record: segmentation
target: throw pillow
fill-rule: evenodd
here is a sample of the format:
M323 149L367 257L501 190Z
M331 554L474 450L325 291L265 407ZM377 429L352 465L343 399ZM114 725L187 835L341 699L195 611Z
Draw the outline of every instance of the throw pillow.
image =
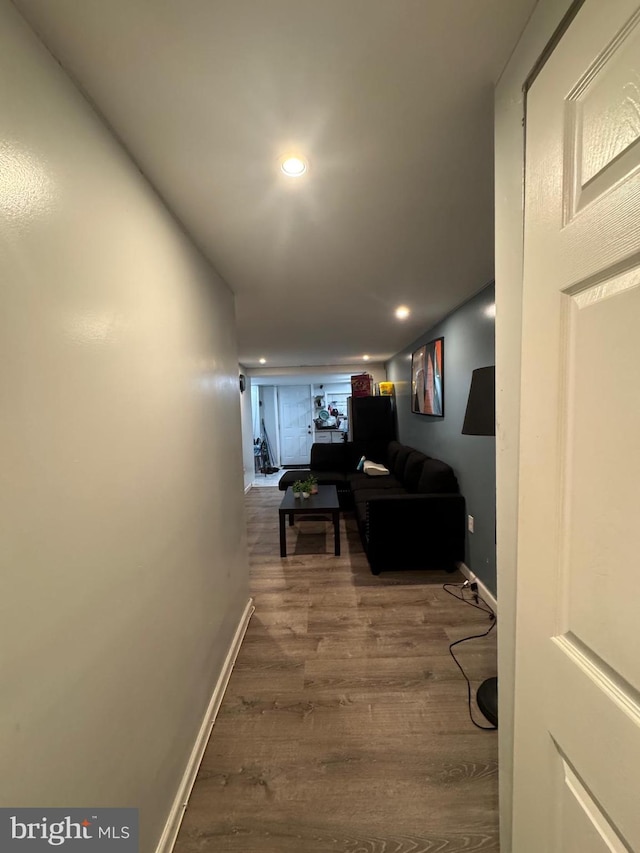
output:
M382 476L389 475L389 471L384 465L367 460L364 461L363 467L364 473L370 476Z

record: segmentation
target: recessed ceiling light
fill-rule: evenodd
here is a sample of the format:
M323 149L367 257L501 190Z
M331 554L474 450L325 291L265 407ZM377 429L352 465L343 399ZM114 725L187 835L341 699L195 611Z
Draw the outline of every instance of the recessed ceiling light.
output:
M263 357L262 356L259 360L259 363L262 364L266 364L266 359Z
M409 316L410 312L409 308L404 305L400 305L395 310L395 317L402 320L405 319Z
M496 307L495 303L493 303L485 307L484 312L485 316L489 317L490 318L495 318L496 314Z
M371 357L367 354L363 355L363 361L368 361L370 358Z
M295 156L286 156L281 161L281 169L283 173L289 177L300 177L307 171L307 163L301 157Z

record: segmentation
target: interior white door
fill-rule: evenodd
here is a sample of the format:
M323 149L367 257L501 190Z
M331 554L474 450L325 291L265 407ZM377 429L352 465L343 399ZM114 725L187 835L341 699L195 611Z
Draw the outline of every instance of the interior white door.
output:
M534 82L527 99L524 296L516 665L513 853L597 853L640 850L640 636L639 632L640 576L637 565L640 548L640 380L640 5L638 0L587 0Z
M312 423L311 388L308 384L298 386L278 386L281 451L281 465L309 465L312 440Z

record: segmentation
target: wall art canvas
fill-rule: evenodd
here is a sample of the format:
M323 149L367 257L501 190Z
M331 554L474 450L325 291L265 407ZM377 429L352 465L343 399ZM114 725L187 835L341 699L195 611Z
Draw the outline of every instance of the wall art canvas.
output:
M440 337L431 341L417 349L412 356L412 377L411 410L415 413L439 417L444 417L444 338Z

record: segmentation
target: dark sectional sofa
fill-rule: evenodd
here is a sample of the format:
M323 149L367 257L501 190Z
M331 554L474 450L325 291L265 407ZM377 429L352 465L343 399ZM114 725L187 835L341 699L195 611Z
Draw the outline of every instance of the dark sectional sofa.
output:
M464 559L465 537L465 501L459 490L457 480L450 466L396 441L385 443L370 443L312 444L310 469L306 471L289 471L280 479L279 488L283 491L297 479L304 479L311 472L321 485L336 485L342 509L354 509L362 542L373 574L389 570L433 568L452 570ZM390 470L388 475L373 477L357 470L358 463L363 454L367 459L384 464Z

